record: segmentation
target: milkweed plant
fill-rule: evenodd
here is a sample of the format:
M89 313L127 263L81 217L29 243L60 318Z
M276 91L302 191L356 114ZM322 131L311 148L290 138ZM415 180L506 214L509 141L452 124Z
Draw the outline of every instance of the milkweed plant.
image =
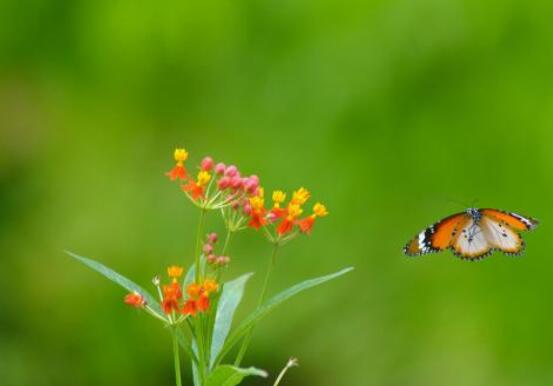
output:
M73 257L129 291L123 300L128 306L136 308L157 319L171 333L176 386L182 385L180 354L184 353L191 366L194 386L237 386L247 376L267 377L267 372L253 367L241 367L242 361L251 341L254 330L260 320L288 299L305 290L341 276L353 268L346 268L334 273L301 282L267 299L266 292L279 252L284 245L301 235L309 235L318 220L327 216L328 212L324 204L318 202L314 204L310 213L304 215L304 207L312 195L303 186L290 195L278 189L271 194L272 206L266 206L265 192L257 175L243 176L236 166L213 162L212 158L206 157L201 161L195 179L186 168L188 153L185 149L179 148L174 151L175 166L166 174L168 179L179 186L183 194L199 212L199 217L194 256L186 263L190 266L186 272L184 267L176 264L168 267L164 276L155 276L152 280L155 295L99 262L68 252ZM227 251L233 235L251 227L265 237L271 247L267 269L261 289L257 293L257 307L231 331L235 312L243 296L246 284L252 274L248 273L226 281L223 273L232 260ZM207 215L219 215L225 228L225 236L220 240L219 234L203 229ZM287 370L297 364L296 359L290 359L272 385L278 385Z

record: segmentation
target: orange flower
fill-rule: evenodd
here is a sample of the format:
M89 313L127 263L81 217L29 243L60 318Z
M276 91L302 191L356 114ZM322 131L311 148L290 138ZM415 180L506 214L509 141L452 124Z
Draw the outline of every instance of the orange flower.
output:
M188 285L187 290L188 295L192 298L195 299L199 296L202 290L202 287L199 285L195 283L191 283L193 284Z
M301 232L306 233L310 233L317 217L324 217L328 215L328 211L324 205L320 203L316 203L313 208L313 214L306 218L302 220L298 223Z
M197 310L200 312L204 312L209 308L210 302L209 297L205 294L201 294L196 303Z
M169 285L163 287L164 300L166 298L168 298L178 300L182 298L182 290L180 284L177 282L173 282Z
M129 305L136 308L140 308L144 306L146 304L145 300L143 296L137 292L133 292L126 295L124 299L125 304Z
M182 185L182 190L188 193L189 193L193 200L197 200L204 197L204 188L196 183L196 181L192 180L190 180L186 185Z
M294 227L296 218L301 215L302 211L300 204L296 204L292 202L288 206L286 218L281 222L277 228L277 233L281 236L292 231L293 227Z
M177 299L168 297L169 298L164 298L161 305L164 312L164 313L169 314L173 311L178 311L179 307L179 303Z
M187 177L187 172L184 166L184 162L188 157L188 153L185 149L181 149L177 148L174 152L174 158L176 162L175 167L165 174L169 177L171 181L178 179L185 180Z
M197 309L196 302L193 300L188 300L184 305L182 311L182 312L184 315L188 315L195 316L197 311Z
M264 206L263 189L260 187L258 195L249 198L249 202L251 207L251 210L249 226L253 228L258 229L265 225L267 221L266 218L266 210Z
M173 266L168 267L167 270L168 276L174 280L178 279L182 274L183 273L183 269L182 267L173 265Z
M186 184L182 186L182 190L189 193L194 201L204 197L205 191L205 187L210 180L211 176L209 172L201 170L198 175L197 181L191 180Z
M217 292L219 287L218 283L215 280L211 279L206 279L203 284L202 287L204 293L208 296L212 293L215 292Z

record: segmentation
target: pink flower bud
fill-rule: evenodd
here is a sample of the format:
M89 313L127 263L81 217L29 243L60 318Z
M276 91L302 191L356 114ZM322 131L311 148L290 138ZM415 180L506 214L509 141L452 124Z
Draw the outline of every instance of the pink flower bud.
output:
M225 164L220 162L215 165L215 173L218 175L223 175L225 171L226 167L226 165Z
M213 165L214 163L212 158L208 156L208 157L203 158L203 159L201 162L201 169L205 171L210 171L213 167Z
M213 264L217 262L218 258L216 255L212 254L211 254L207 256L207 260L209 264Z
M231 165L227 167L225 171L225 175L229 177L233 177L237 175L238 174L238 170L236 166L235 165Z
M225 265L229 263L230 262L230 258L227 256L219 256L217 259L217 264L221 265Z
M271 212L270 211L267 215L267 219L269 222L273 222L277 220L278 218L275 213Z
M244 189L247 193L252 194L256 191L259 185L259 182L251 177L249 177L246 181L244 185Z
M210 233L207 238L208 239L208 243L213 244L215 244L216 243L218 239L218 235L217 234L213 232L214 233Z
M243 206L243 210L246 215L250 215L252 211L252 209L251 204L247 201L246 200Z
M204 244L203 248L203 252L207 255L210 255L213 251L213 245L211 244Z
M225 176L225 177L220 178L217 184L218 184L218 188L221 190L223 190L228 189L231 184L231 180L230 178Z
M240 188L242 184L242 180L239 176L235 176L234 178L233 176L230 182L230 186L234 189L238 189Z
M251 175L249 178L252 180L256 181L257 184L259 184L259 177L256 175Z

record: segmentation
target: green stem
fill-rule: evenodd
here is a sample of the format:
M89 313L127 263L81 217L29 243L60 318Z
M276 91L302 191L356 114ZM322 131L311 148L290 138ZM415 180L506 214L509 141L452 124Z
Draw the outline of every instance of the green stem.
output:
M182 386L181 373L180 363L179 352L179 348L177 336L176 331L172 331L173 345L174 362L175 370L175 374L176 386Z
M205 219L206 209L202 208L201 210L199 222L198 226L196 242L195 259L195 282L200 284L201 280L201 270L200 261L202 245L202 238L203 230Z
M258 301L257 309L259 309L264 301L270 277L276 263L276 257L278 249L280 245L278 242L275 242L273 248L270 261L267 269L263 285ZM244 338L243 342L236 357L234 365L239 367L247 349L252 338L254 328L251 327Z
M196 340L198 351L198 369L200 381L200 384L203 385L206 373L206 361L204 341L203 320L200 314L195 317L196 327Z

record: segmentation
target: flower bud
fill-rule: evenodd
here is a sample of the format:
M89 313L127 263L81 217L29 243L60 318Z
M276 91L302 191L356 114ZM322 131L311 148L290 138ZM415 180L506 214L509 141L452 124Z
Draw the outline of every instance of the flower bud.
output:
M256 191L259 185L259 182L251 177L249 177L248 179L247 177L245 184L244 183L244 188L247 193L252 194Z
M212 254L211 254L207 256L207 261L209 264L213 264L216 263L216 262L218 258L216 255Z
M207 239L209 244L215 244L217 242L218 238L218 237L217 233L213 232L213 233L208 234Z
M154 286L159 286L160 284L160 277L157 275L152 278L152 282Z
M238 170L236 166L234 165L229 165L225 170L225 175L229 177L233 177L237 175L238 174Z
M222 175L224 174L226 169L226 165L225 164L220 162L215 165L215 169L214 169L216 174L218 175Z
M245 201L243 205L243 210L246 215L250 215L252 211L252 208L250 203L248 202L250 201Z
M230 186L234 189L239 189L242 185L242 179L238 176L233 176L230 182Z
M213 167L213 165L214 163L212 158L208 156L208 157L203 158L203 159L201 162L201 169L205 171L210 171Z
M212 253L213 251L213 245L211 244L204 244L203 249L204 254L208 255Z
M231 181L232 180L228 177L224 176L225 177L220 178L217 184L218 184L218 188L221 190L225 190L230 187Z

